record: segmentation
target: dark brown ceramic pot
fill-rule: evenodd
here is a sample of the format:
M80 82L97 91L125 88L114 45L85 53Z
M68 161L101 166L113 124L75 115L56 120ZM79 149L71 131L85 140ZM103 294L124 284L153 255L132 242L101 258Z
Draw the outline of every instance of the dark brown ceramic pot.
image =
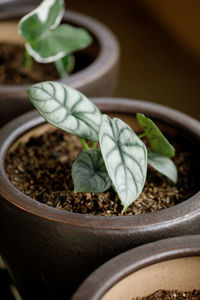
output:
M137 297L145 297L160 290L174 290L185 291L200 290L200 235L186 236L162 240L144 245L128 251L114 258L99 268L88 277L80 287L72 298L72 300L131 300Z
M70 23L87 29L93 37L94 41L91 46L84 50L81 59L86 59L91 63L83 69L71 75L66 79L58 80L70 86L78 89L89 97L106 96L112 96L116 87L118 71L120 49L119 48L119 44L113 33L105 26L101 23L85 15L75 12L67 10L63 18L63 22ZM0 126L22 113L32 108L26 96L27 85L0 85ZM0 35L0 41L3 40L13 41L16 43L22 43L22 40L17 36L16 31L17 23L21 17L31 10L30 7L20 7L7 12L3 11L0 15L0 26L1 30Z
M200 192L184 202L164 210L137 216L106 217L98 216L91 216L72 213L50 207L33 200L16 189L10 182L5 172L4 162L7 151L18 138L39 125L43 124L44 120L34 111L26 114L13 121L0 130L0 212L0 221L1 235L0 252L6 263L19 290L25 299L38 299L38 292L42 296L53 296L53 299L66 299L74 291L84 278L100 265L109 259L129 249L142 244L164 238L188 234L197 234L200 230ZM191 152L195 148L198 154L200 150L200 126L199 122L181 113L163 106L142 101L108 98L96 98L95 102L104 113L110 113L121 117L136 130L134 116L136 112L142 112L157 121L164 132L170 135L183 135L187 143L191 143Z

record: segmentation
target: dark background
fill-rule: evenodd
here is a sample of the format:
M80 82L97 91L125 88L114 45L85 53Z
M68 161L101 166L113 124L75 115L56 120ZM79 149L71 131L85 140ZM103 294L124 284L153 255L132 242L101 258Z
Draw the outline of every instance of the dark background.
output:
M74 0L72 1L66 1L66 9L71 9L88 14L102 22L111 28L120 41L121 47L121 61L119 81L115 96L122 97L135 98L152 101L170 106L199 119L200 115L200 25L199 17L197 13L200 9L200 1L176 0L171 1L165 0L103 0L99 1L91 0ZM194 45L191 46L190 37ZM187 33L188 28L192 31Z

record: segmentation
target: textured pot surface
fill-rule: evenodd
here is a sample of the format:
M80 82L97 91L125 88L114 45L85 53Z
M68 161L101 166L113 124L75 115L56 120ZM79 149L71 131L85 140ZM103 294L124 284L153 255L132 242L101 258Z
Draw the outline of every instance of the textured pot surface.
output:
M90 46L96 57L92 63L82 70L71 75L67 79L57 80L70 86L78 89L89 97L106 96L112 96L114 92L117 82L120 49L117 39L109 29L101 23L85 15L75 12L67 10L63 18L63 22L70 23L87 29L91 34L96 42L95 46ZM26 92L28 85L0 85L0 126L1 126L11 119L28 110L32 110L32 107L27 100ZM13 27L13 21L18 20L29 11L31 10L30 6L28 7L20 8L10 11L0 13L0 24L1 28L7 28L4 26L9 26L9 29L1 30L0 37L0 41L8 38L12 35ZM16 42L20 42L20 38L17 36L15 27L13 37ZM8 21L11 21L11 25L7 25ZM5 32L9 32L9 34L4 34Z
M190 291L200 289L200 235L186 236L163 240L147 244L128 251L114 258L99 268L88 277L79 288L72 298L72 300L123 300L131 300L137 297L145 297L159 290L169 290Z
M20 291L26 299L35 299L39 291L55 299L55 294L60 295L60 299L69 297L87 275L100 265L109 259L129 249L142 244L164 238L188 234L197 234L200 229L200 193L180 204L164 210L137 216L106 217L81 215L49 207L30 198L19 191L12 185L5 174L4 161L7 152L11 145L22 135L31 129L43 123L43 119L34 111L26 114L10 123L0 130L0 163L0 217L1 237L0 252L5 260ZM158 121L161 126L174 135L184 133L188 142L192 142L200 151L200 124L190 117L163 106L141 101L121 99L97 98L95 102L104 113L113 113L121 116L131 124L136 112L142 112Z

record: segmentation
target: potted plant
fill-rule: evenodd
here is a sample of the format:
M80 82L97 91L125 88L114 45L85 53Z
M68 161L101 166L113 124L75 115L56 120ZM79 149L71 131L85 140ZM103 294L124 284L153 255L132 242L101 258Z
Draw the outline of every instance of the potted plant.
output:
M2 163L0 167L0 193L1 197L0 206L1 243L0 250L2 256L11 271L14 281L24 298L30 299L37 295L62 298L69 297L85 277L104 262L126 250L145 243L172 236L198 233L200 225L198 221L200 210L198 183L192 188L191 183L199 179L197 161L200 144L199 139L200 125L197 121L181 113L163 106L142 101L119 99L100 98L94 100L103 113L112 116L119 116L133 127L136 132L141 133L135 117L136 113L142 113L153 119L168 137L176 141L176 150L189 148L194 161L193 167L185 165L184 156L179 157L182 161L179 167L179 179L178 184L184 201L173 206L174 199L178 197L176 187L172 184L168 192L169 184L164 185L156 172L156 179L159 190L155 186L145 187L141 197L145 199L144 207L138 212L135 207L128 208L126 212L122 213L123 208L114 191L96 194L96 193L74 193L69 173L69 165L77 156L81 149L81 143L77 144L72 136L51 133L52 127L44 123L44 119L38 116L37 112L30 112L10 123L0 131L0 159ZM83 146L95 148L95 144L99 121L100 112L90 101L76 91L66 89L63 85L48 82L31 88L37 92L30 95L35 106L39 104L40 113L43 109L50 117L53 110L60 113L54 115L58 126L71 126L79 131L87 128L87 136L81 131L80 137L92 140L88 146L82 139ZM130 197L125 198L107 165L106 169L110 176L125 208L129 205ZM143 173L138 171L138 192L142 190L143 182ZM167 209L152 212L156 205L158 210L164 197ZM146 161L146 151L142 145L141 152L144 156L139 165ZM107 126L108 117L103 117L106 127L104 131L110 135L110 130ZM79 176L81 161L79 165L75 166L74 176ZM86 167L93 174L91 179L99 183L94 171ZM109 195L113 197L109 207L105 201ZM103 186L110 183L109 178L103 180ZM68 115L68 121L63 123L61 119ZM135 204L138 208L142 207L141 200ZM38 159L33 155L37 147ZM106 175L105 167L103 169L104 175L100 172L100 177ZM160 135L156 133L157 139L163 140ZM34 195L31 193L38 182ZM72 97L74 104L65 95ZM22 161L28 162L25 169ZM146 162L141 168L146 170ZM40 199L40 203L30 197ZM150 177L155 178L154 174L150 172ZM50 181L53 188L48 189ZM75 184L76 191L81 188ZM17 151L17 155L13 154L12 150ZM152 124L147 117L150 128ZM84 122L85 115L89 118ZM13 244L16 248L13 254ZM35 135L40 137L31 139ZM156 194L156 201L152 200ZM173 202L169 202L171 195ZM69 111L64 110L69 106ZM34 172L31 166L35 166ZM148 208L145 202L149 202ZM44 149L44 139L46 145ZM77 122L76 117L81 123Z
M114 258L99 268L89 276L79 288L71 300L108 300L113 299L120 300L124 299L129 300L172 299L199 299L200 295L200 235L185 236L162 240L144 245L128 251Z
M89 17L76 12L70 11L64 12L64 1L53 0L55 1L43 1L38 8L33 10L33 7L25 5L14 10L4 11L1 13L0 20L1 31L0 36L1 47L0 60L6 62L1 65L0 102L0 126L21 113L31 109L29 102L27 101L26 90L30 83L42 81L46 76L47 80L57 79L73 87L77 88L89 96L112 96L116 85L119 59L119 45L117 40L111 31L99 22ZM73 44L73 49L69 50L70 61L68 63L69 69L71 69L75 59L75 65L72 73L67 77L59 79L59 75L56 70L53 63L38 63L34 61L31 71L23 67L24 51L24 41L26 41L26 49L30 49L30 45L37 44L34 51L38 52L38 41L42 41L39 45L41 49L49 49L49 45L44 47L45 38L41 33L45 28L45 32L49 32L46 24L50 27L54 26L49 21L52 11L55 13L60 9L58 16L60 21L63 14L62 21L71 25L62 24L60 28L67 27L73 29L74 33L69 32L68 39L69 43L65 37L65 43L61 42L66 54L66 45ZM25 40L17 34L18 21L23 17L26 18L28 12L28 22L21 23L20 30ZM47 23L42 23L37 16L37 11L46 11ZM45 42L51 44L61 54L60 47L55 47L55 38L52 43L49 40ZM36 37L34 34L34 22L37 22L38 31ZM74 39L77 35L76 41L72 42L69 38L70 33ZM87 38L83 40L80 33L84 33ZM31 59L25 59L27 67ZM62 31L56 27L53 32ZM44 3L50 3L50 11L48 6ZM76 49L74 56L70 54ZM67 34L63 32L62 39ZM54 27L59 25L57 21L57 22ZM31 52L33 55L33 47ZM93 41L91 44L91 37ZM58 6L59 8L53 9ZM45 60L43 56L42 60ZM85 49L78 51L83 48Z

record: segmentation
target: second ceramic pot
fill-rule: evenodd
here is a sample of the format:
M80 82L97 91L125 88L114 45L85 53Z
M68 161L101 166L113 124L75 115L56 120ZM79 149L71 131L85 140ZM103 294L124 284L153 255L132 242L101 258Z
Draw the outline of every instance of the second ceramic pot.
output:
M187 236L168 239L155 242L144 245L128 251L111 260L90 275L84 282L77 291L72 300L132 300L138 297L146 297L160 291L170 291L191 292L194 290L200 290L200 235L196 236Z
M87 276L96 268L111 258L127 250L139 245L164 238L188 234L196 234L200 232L200 192L185 201L173 207L152 213L135 216L121 216L117 217L101 216L92 216L72 213L47 206L32 199L15 188L6 175L4 163L7 152L15 141L29 131L43 124L44 120L34 110L16 119L0 130L0 220L1 236L0 251L20 292L25 300L40 299L38 295L50 299L67 299L83 280ZM94 101L103 113L111 114L113 116L118 116L131 125L136 131L135 112L141 112L150 117L158 123L163 132L171 136L183 135L194 156L200 151L200 124L193 119L172 109L155 104L136 100L100 98Z

